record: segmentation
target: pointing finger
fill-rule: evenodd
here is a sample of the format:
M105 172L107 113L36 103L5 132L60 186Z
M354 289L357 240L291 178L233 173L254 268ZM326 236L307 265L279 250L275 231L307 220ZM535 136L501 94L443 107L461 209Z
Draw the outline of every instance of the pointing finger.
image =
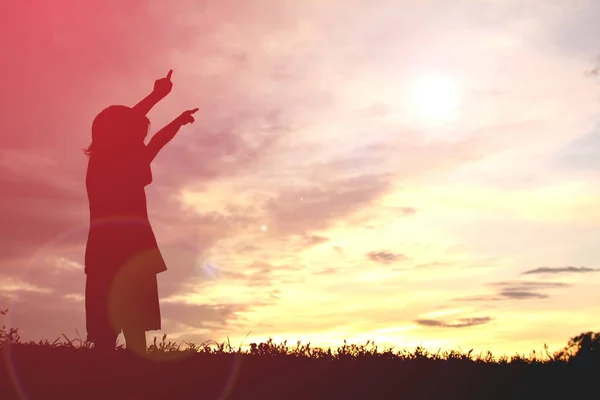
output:
M173 70L171 70L173 69L169 70L168 74L167 74L166 78L170 80Z
M199 108L194 108L196 109L189 110L187 111L191 114L193 114L199 110Z

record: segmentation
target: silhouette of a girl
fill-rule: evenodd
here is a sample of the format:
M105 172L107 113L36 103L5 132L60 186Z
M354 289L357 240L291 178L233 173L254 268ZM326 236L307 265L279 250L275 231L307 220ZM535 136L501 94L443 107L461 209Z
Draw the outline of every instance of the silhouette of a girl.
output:
M139 354L146 351L145 331L161 329L161 322L156 275L167 270L148 218L145 190L145 186L152 182L150 163L161 149L171 140L183 125L194 122L193 115L198 109L185 111L153 136L146 146L145 142L150 123L146 115L153 106L170 93L172 69L167 76L156 81L153 92L132 108L119 105L113 105L103 110L94 120L92 126L92 144L84 151L89 157L86 180L90 214L90 226L85 257L85 269L86 277L85 300L87 337L99 349L115 349L117 335L123 331L128 349Z

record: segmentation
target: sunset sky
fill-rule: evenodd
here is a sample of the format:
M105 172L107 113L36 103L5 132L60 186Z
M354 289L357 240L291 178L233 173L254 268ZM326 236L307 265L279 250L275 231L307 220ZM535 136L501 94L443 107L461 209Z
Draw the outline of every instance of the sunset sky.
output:
M374 340L383 346L489 350L502 354L563 347L569 338L585 331L600 331L600 91L599 2L536 0L287 0L56 1L10 0L0 2L0 191L0 309L11 309L3 323L19 328L23 340L85 336L83 259L89 219L84 181L87 161L81 150L90 143L92 119L108 104L133 105L152 90L154 81L173 69L174 91L150 112L151 135L186 109L198 107L195 124L185 126L153 163L154 182L147 188L149 216L169 269L158 277L164 331L172 341L231 340L232 344L272 339L326 346Z

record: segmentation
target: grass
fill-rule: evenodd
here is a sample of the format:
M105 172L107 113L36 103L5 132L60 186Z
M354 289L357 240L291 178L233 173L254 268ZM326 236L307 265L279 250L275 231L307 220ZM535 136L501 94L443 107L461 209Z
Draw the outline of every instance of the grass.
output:
M411 350L387 348L380 349L373 341L360 345L346 343L335 350L310 347L310 343L288 346L286 342L277 344L270 339L260 344L252 343L247 351L234 347L229 343L175 343L167 341L166 335L149 345L147 355L140 357L129 354L122 346L110 354L95 351L91 344L80 339L70 339L63 335L63 340L21 343L17 330L0 329L0 355L4 361L0 367L0 399L282 399L498 399L573 398L583 396L589 389L591 398L598 397L596 379L599 363L600 334L588 332L571 339L564 350L554 353L520 355L495 357L489 352L476 354L471 351L429 351L421 347Z

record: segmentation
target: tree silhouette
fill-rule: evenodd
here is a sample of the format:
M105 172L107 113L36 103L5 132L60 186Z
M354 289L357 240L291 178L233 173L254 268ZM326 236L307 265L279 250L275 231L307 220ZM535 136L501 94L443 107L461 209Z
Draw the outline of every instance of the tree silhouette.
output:
M588 362L600 360L600 333L590 332L582 333L570 339L566 347L556 354L556 358L567 361Z

